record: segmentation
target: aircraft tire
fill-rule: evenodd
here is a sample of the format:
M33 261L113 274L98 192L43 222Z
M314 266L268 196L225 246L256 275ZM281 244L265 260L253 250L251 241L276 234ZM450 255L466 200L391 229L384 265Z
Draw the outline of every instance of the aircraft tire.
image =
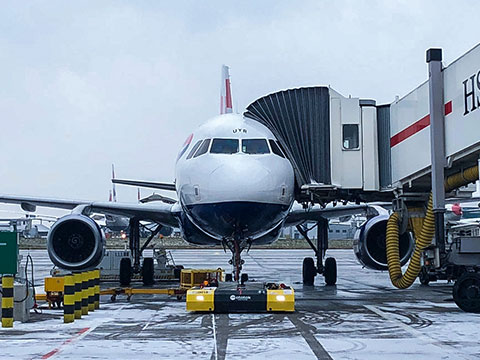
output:
M231 282L233 281L233 277L231 273L227 273L226 275L225 273L225 282Z
M142 273L142 280L144 285L146 286L150 286L154 284L154 262L153 258L145 258L143 262Z
M335 285L337 280L337 269L336 262L335 258L330 257L325 260L324 274L325 280L326 285L331 286Z
M317 271L317 270L315 266L313 258L309 257L305 258L304 257L303 264L302 272L303 278L303 284L305 285L312 286L314 285L314 281Z
M124 287L129 286L131 282L132 272L131 259L129 258L122 258L120 262L120 272L119 276L120 278L120 285Z

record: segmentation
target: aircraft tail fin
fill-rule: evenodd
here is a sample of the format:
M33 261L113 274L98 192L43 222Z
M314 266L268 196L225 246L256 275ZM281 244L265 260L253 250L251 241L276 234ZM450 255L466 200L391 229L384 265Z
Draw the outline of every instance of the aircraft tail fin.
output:
M113 202L117 202L116 192L115 183L112 182L112 190L113 198ZM112 179L115 179L115 173L114 164L112 164Z
M231 113L233 112L232 99L231 87L229 71L229 67L225 65L222 65L222 80L221 87L220 110L220 114Z

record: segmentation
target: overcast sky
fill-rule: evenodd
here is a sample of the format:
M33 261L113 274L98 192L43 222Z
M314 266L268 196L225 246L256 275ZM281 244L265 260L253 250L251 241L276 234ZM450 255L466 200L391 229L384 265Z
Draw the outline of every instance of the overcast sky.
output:
M375 99L382 104L392 102L396 95L404 95L427 78L425 51L430 47L443 47L446 65L480 42L478 19L480 4L475 1L219 1L152 1L2 1L0 5L0 193L96 200L107 200L110 187L110 165L115 162L118 177L172 182L174 178L175 157L184 140L197 126L218 113L221 64L231 66L234 105L240 112L258 97L280 89L309 85L330 85L342 94ZM136 189L117 186L118 201L136 202ZM0 210L20 208L16 206L0 206Z

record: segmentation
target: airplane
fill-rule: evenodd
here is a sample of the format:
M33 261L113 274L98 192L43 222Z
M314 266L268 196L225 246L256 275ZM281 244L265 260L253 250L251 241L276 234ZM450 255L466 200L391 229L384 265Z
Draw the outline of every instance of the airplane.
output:
M130 246L134 260L133 269L129 259L122 259L121 272L141 272L140 259L142 251L151 239L141 246L139 232L140 221L147 221L157 224L154 235L166 227L179 228L184 239L189 243L205 245L220 245L231 251L232 278L240 282L243 261L241 253L252 246L271 243L279 237L282 228L288 226L299 226L308 221L316 221L359 213L367 213L370 218L379 214L375 209L367 205L348 205L333 207L291 209L294 202L294 172L293 167L274 135L267 127L252 119L233 113L230 83L229 68L223 65L222 72L221 114L208 121L187 137L177 157L174 183L113 179L112 183L175 191L178 199L173 204L164 202L128 203L41 198L32 196L0 195L0 202L20 204L24 210L35 211L37 206L71 209L71 214L62 217L53 225L48 236L48 251L51 261L60 268L73 271L95 267L102 260L104 239L101 229L88 215L94 212L129 218ZM325 261L325 274L331 277L325 281L332 286L336 280L336 261ZM303 275L310 279L318 273L310 257L303 265Z

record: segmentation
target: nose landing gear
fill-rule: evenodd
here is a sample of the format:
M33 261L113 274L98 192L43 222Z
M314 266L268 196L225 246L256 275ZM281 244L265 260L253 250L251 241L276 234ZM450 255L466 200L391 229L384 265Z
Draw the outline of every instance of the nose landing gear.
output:
M229 264L232 265L233 271L233 280L237 282L242 282L242 284L248 280L248 274L241 274L242 268L245 261L241 257L241 253L246 247L250 248L251 242L243 239L237 238L231 239L224 239L223 242L224 250L227 246L232 253L232 257L230 261L229 259Z

